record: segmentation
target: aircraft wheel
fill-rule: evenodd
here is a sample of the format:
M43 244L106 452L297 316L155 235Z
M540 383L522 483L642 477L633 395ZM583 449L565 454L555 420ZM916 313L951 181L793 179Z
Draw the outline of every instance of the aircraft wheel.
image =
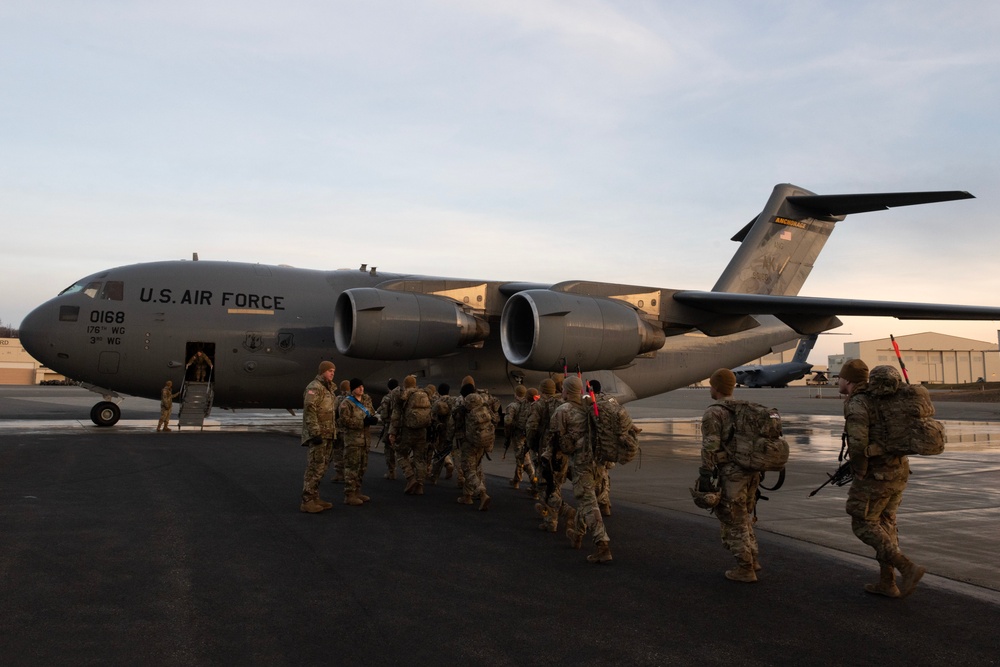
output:
M97 426L104 427L112 426L118 422L121 415L121 411L118 405L112 402L104 401L96 404L92 409L90 415L91 419Z

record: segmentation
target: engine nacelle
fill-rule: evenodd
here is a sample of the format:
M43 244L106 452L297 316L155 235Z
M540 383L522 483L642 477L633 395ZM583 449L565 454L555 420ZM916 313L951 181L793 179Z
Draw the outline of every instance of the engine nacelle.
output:
M517 293L508 299L501 318L501 340L505 356L511 364L537 371L562 370L564 362L569 368L587 371L617 368L629 364L637 355L661 349L666 339L663 330L642 318L637 310L625 303L613 299L592 297L587 295L536 289Z
M383 290L375 288L355 288L343 292L338 299L335 309L334 336L337 349L342 354L356 358L393 361L442 356L454 352L461 347L484 341L489 335L489 324L453 300L420 293Z

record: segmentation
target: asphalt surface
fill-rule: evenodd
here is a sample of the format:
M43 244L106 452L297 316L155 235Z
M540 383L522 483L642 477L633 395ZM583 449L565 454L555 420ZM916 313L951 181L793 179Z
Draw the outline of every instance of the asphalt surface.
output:
M453 481L441 482L419 498L402 494L402 483L384 480L381 452L373 452L364 487L373 502L358 508L341 505L342 487L326 482L322 489L335 508L315 516L297 511L305 458L290 415L221 416L206 430L155 434L156 404L128 399L121 425L105 430L87 424L92 395L70 388L2 388L0 402L0 665L214 665L411 664L562 665L997 664L1000 594L988 579L995 567L996 523L977 545L962 536L920 532L926 504L940 493L930 472L903 500L916 511L899 519L903 548L931 570L911 597L899 601L866 595L861 586L876 578L877 567L865 550L823 542L853 539L843 507L844 489L829 488L805 500L831 467L833 418L819 414L812 421L779 404L789 424L800 420L798 470L762 509L757 533L764 567L758 584L733 584L721 575L732 562L719 543L717 520L683 499L696 472L696 420L707 401L695 391L632 404L637 417L649 409L671 419L646 418L642 462L614 471L614 509L607 521L615 561L594 566L561 534L541 533L528 496L505 484L511 465L495 450L488 485L495 501L486 513L457 503ZM982 439L949 445L947 469L967 485L998 487L991 422L950 427ZM997 510L994 496L960 501L959 516ZM980 556L987 551L986 575L977 575L954 564ZM819 537L786 535L794 523L820 523ZM953 472L971 458L977 463L968 471ZM951 555L951 561L935 562L937 550Z

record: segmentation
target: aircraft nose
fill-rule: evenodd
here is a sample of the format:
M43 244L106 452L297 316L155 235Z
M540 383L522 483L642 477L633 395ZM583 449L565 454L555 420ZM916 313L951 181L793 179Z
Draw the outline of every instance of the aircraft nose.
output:
M25 350L34 358L45 365L50 365L51 357L55 356L54 342L51 337L58 319L58 308L49 302L32 310L24 319L19 328L20 341Z

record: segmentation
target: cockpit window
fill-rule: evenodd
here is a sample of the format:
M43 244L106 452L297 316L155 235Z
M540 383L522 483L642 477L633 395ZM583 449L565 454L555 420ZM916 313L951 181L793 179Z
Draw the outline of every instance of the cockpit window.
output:
M100 293L99 298L105 300L110 300L119 301L123 300L123 287L124 283L121 281L108 281L104 286Z
M59 296L76 293L81 291L89 297L92 298L96 297L101 290L102 286L102 282L98 281L90 282L85 285L82 283L76 283L60 292Z

